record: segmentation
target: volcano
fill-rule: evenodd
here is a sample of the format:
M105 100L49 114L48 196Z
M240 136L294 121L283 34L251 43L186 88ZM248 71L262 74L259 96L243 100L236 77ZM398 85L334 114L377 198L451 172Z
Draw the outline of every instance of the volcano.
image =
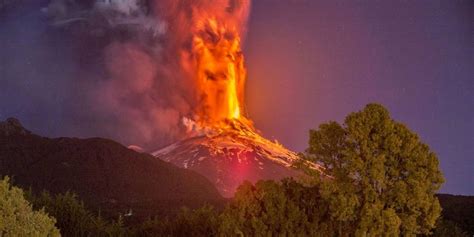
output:
M225 126L200 128L194 131L194 135L152 153L156 157L180 167L196 171L210 180L224 197L232 197L240 184L246 180L254 183L259 180L279 180L286 177L298 177L303 175L302 172L294 168L294 164L301 159L297 154L287 149L276 142L269 141L261 136L251 125L239 120L226 120ZM313 167L320 170L318 166Z
M243 53L241 49L241 36L245 29L245 25L251 1L242 0L237 4L225 1L219 1L221 8L212 6L200 9L194 9L189 31L191 40L189 50L184 55L189 55L182 60L183 70L189 75L192 82L196 104L193 108L190 118L182 118L187 131L183 139L171 145L153 153L154 156L183 168L193 170L203 175L213 182L221 194L226 197L231 197L239 185L245 180L253 182L264 179L272 179L276 180L286 177L295 177L303 174L291 167L301 159L293 152L285 148L276 142L272 142L262 137L253 126L252 122L246 115L244 95L246 72Z

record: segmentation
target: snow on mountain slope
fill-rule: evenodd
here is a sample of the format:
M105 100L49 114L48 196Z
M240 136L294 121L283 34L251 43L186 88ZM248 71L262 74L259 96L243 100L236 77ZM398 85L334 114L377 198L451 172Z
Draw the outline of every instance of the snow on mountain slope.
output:
M245 180L253 182L264 179L271 179L278 180L287 177L296 177L303 174L291 166L300 159L297 154L285 148L276 142L272 142L262 137L251 127L238 121L231 121L224 127L207 129L205 133L199 133L187 139L178 142L152 153L156 157L174 164L181 167L193 170L203 175L213 182L222 195L226 197L232 197L237 187ZM317 170L319 166L314 165Z

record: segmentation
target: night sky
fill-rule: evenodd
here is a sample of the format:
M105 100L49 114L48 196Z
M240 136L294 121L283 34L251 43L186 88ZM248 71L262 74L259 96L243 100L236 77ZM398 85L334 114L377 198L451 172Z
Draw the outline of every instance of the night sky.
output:
M474 3L468 0L436 1L432 0L402 1L372 1L260 0L253 2L244 49L248 70L247 96L246 100L249 116L266 137L277 140L294 151L303 151L307 146L308 130L330 120L342 121L347 114L362 109L367 103L378 102L387 107L394 119L404 123L438 154L446 182L440 191L445 193L474 195L474 126L472 122L474 114L474 62L473 58L474 26ZM69 46L75 42L67 38L48 38L48 28L38 9L44 3L33 1L31 6L9 12L0 12L0 63L0 119L17 116L28 129L45 136L76 136L80 137L103 136L126 142L123 138L100 128L106 118L89 116L87 93L77 80L93 80L74 59L75 55Z

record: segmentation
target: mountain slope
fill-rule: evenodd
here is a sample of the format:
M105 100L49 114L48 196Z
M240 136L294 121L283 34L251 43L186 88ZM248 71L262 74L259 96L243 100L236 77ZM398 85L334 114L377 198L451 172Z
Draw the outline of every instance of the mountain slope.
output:
M32 187L34 191L48 190L54 193L63 192L70 190L76 193L89 204L111 212L124 212L131 208L136 215L143 216L151 214L161 214L182 205L191 206L197 206L207 202L213 203L221 200L221 196L210 182L202 176L192 171L182 169L143 153L138 153L110 140L99 138L82 139L72 138L57 138L53 139L37 136L24 129L16 119L9 119L4 122L0 122L0 175L8 175L13 177L15 183L24 187Z
M183 168L186 168L197 172L208 178L217 188L223 197L232 197L240 184L245 180L253 182L260 180L279 180L286 177L296 177L304 175L301 171L293 168L295 162L301 161L297 154L274 142L269 141L256 132L254 128L237 120L231 120L226 122L223 126L209 129L201 129L199 133L195 135L152 153L154 156ZM321 171L321 168L315 164L311 164L314 169Z
M436 194L439 200L442 207L442 217L447 220L451 221L457 224L461 228L465 231L467 231L470 235L474 235L474 196L453 195L449 194Z

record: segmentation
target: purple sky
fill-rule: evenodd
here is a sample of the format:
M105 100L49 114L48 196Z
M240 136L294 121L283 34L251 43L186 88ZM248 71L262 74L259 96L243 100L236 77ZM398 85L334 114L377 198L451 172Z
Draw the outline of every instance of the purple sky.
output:
M253 5L245 49L249 71L247 104L250 116L264 134L299 152L307 148L308 130L328 120L342 121L348 113L362 109L369 102L381 103L389 109L393 118L404 123L421 137L438 155L446 181L441 191L456 194L474 194L474 127L473 123L474 109L474 66L473 61L474 3L468 0L440 1L331 1L296 0L289 1L257 0Z
M307 146L308 130L330 120L342 121L347 114L361 109L369 102L380 102L389 109L393 118L404 123L413 130L438 154L446 181L440 192L474 195L474 126L472 122L474 114L474 64L473 59L474 5L472 0L418 0L414 1L340 0L254 0L244 49L249 73L247 88L247 102L249 115L264 135L277 140L295 151L303 151ZM126 137L104 131L101 125L111 120L107 117L96 117L90 108L82 84L96 79L84 75L94 62L84 61L77 65L77 47L83 54L80 59L93 57L95 52L80 49L77 39L65 37L49 28L39 10L48 0L26 0L24 6L0 12L0 120L13 116L19 118L28 129L45 136L106 136L126 143Z

